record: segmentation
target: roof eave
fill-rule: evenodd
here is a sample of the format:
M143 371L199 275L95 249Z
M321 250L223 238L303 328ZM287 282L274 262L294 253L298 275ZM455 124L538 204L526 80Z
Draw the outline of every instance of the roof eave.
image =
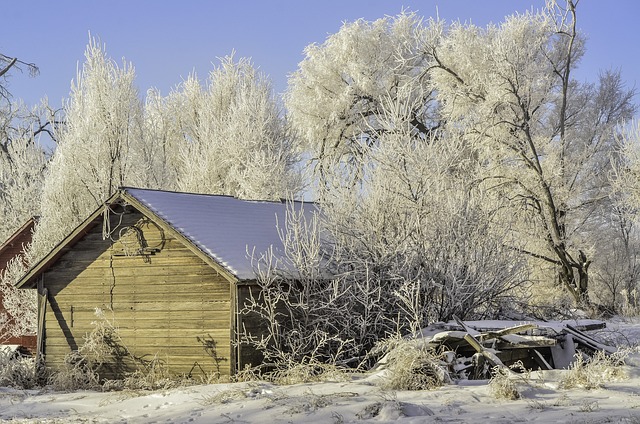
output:
M36 264L30 268L28 272L18 281L14 284L16 288L34 288L36 283L36 279L44 272L51 267L56 260L66 252L65 249L73 245L91 229L98 223L94 222L103 212L106 205L111 205L121 196L121 192L116 192L102 205L97 208L91 215L80 224L66 237L60 242L45 256Z
M169 223L132 195L127 192L127 188L122 188L115 193L78 226L43 258L35 265L15 284L15 288L34 288L38 277L52 266L54 262L58 259L72 246L98 223L97 219L104 211L106 205L111 205L121 199L142 213L155 219L165 230L169 232L200 258L230 282L237 284L250 284L256 279L241 279L228 269L202 250L191 240L178 231Z
M18 238L27 230L32 228L36 221L38 217L34 216L28 220L6 240L0 245L0 254L5 250Z

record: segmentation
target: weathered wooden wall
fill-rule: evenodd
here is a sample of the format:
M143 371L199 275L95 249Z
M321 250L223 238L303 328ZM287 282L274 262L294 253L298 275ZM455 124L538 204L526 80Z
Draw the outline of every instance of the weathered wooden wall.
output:
M231 285L225 278L187 248L184 244L136 211L122 216L112 215L110 219L114 242L102 239L102 225L97 225L44 274L44 285L48 290L48 303L46 308L44 353L47 367L60 367L67 352L82 345L84 336L94 328L91 323L96 320L95 309L99 307L118 328L123 343L135 357L147 360L156 357L165 362L171 372L176 374L209 372L219 370L223 375L230 372ZM218 364L205 349L202 340L215 344ZM147 254L137 252L141 245L148 247ZM149 249L157 249L152 255Z

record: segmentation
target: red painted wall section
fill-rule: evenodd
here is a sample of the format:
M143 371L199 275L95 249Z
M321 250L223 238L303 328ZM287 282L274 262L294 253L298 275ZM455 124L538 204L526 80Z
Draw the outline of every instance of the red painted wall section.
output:
M26 223L3 243L0 246L0 275L3 273L8 263L17 255L23 252L26 245L31 242L35 223L37 219L33 218Z
M34 226L37 220L36 218L32 218L21 228L2 244L0 244L0 277L4 272L7 265L13 258L19 254L23 253L24 247L31 242ZM22 335L15 337L0 339L0 344L11 345L19 345L27 348L30 352L35 353L37 338L35 335ZM2 295L0 293L0 312L4 312ZM13 317L15 320L19 317Z

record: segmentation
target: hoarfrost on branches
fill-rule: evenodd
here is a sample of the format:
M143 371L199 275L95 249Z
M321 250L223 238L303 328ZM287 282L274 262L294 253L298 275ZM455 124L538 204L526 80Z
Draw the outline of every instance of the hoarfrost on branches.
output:
M60 128L57 135L58 145L49 166L42 199L42 219L34 236L34 248L30 253L35 257L43 255L117 190L120 185L144 185L146 166L138 160L141 152L142 105L134 85L135 73L133 66L125 61L121 67L107 57L104 46L96 39L91 39L85 53L85 62L71 88L71 96L65 107L65 125Z
M282 112L274 95L268 78L253 67L249 60L241 59L236 63L232 56L222 59L221 65L211 72L207 85L203 87L195 76L191 76L168 97L167 103L172 109L181 136L180 153L181 166L177 174L177 188L183 191L202 193L232 195L247 199L281 199L297 193L301 187L293 165L297 159L293 145L294 141L282 116Z
M408 110L407 122L418 137L428 137L439 124L434 93L423 83L430 77L425 72L431 60L422 43L430 43L439 37L440 23L430 21L427 27L416 14L402 14L396 17L389 17L370 22L363 20L344 24L338 33L331 35L322 45L312 44L305 49L305 58L289 81L289 88L285 97L291 123L301 138L304 146L309 149L315 168L315 175L323 180L323 184L342 184L357 181L363 170L358 168L369 147L375 145L383 131L380 120L384 118L383 103L387 98Z
M534 260L551 265L557 279L580 306L589 305L589 267L597 253L598 233L606 227L609 185L606 176L610 166L609 157L614 145L614 131L618 122L631 116L636 109L631 102L633 91L625 90L618 73L605 71L597 85L577 82L570 77L583 52L583 40L576 30L576 9L573 1L568 1L564 9L552 3L542 12L511 16L503 24L482 29L471 25L453 24L442 42L432 53L438 59L430 80L438 93L443 115L451 124L459 129L466 141L475 144L481 164L478 177L485 191L510 200L508 213L518 217L519 224L513 228L527 244L519 250Z

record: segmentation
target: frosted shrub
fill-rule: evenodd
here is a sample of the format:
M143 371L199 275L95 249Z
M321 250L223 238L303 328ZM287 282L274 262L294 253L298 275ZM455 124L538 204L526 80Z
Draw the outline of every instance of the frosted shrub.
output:
M38 378L35 359L28 357L21 357L10 351L0 349L0 387L11 387L29 389L37 385Z
M526 279L521 263L513 257L513 251L503 247L504 237L496 238L477 215L485 215L475 200L465 195L451 201L451 191L442 190L449 198L447 207L437 213L431 209L436 194L419 197L431 200L420 205L413 203L399 205L390 191L384 187L370 200L355 198L352 203L344 199L343 205L361 205L363 209L355 211L335 205L322 204L322 213L311 220L293 210L287 217L287 227L281 236L285 250L285 256L271 252L254 252L254 261L259 289L252 292L242 312L262 322L266 331L256 335L245 330L244 342L262 353L265 364L280 370L290 369L298 364L319 362L353 368L368 368L375 360L369 353L376 343L392 334L407 334L417 331L428 322L448 320L455 313L464 318L492 316L514 297L509 293Z
M126 370L126 366L124 362L126 358L133 358L120 336L119 330L112 320L107 319L102 310L96 308L96 313L97 320L92 322L94 329L84 338L84 342L78 351L90 364L100 371L105 371L105 368L114 373L119 373Z
M620 293L621 294L622 302L621 311L623 316L629 317L633 317L640 316L640 294L637 289L633 289L629 291L623 288Z
M446 363L434 350L430 349L414 340L393 338L384 341L377 345L373 353L381 353L386 352L386 365L389 375L380 381L379 385L386 390L430 390L435 389L451 382Z
M280 369L271 373L267 374L267 378L277 384L284 385L288 385L315 382L338 381L346 381L349 375L342 369L334 365L328 364L324 364L313 361L312 362L302 363L294 365L288 368Z
M516 400L522 397L519 386L531 386L540 383L540 381L532 380L531 374L531 370L525 368L523 362L519 360L508 367L502 366L496 366L491 369L492 376L489 382L489 389L492 395L497 399ZM544 404L533 402L530 407L538 409L544 408Z
M350 327L354 310L344 303L346 297L334 281L326 278L327 271L322 268L318 221L315 217L308 222L304 214L291 208L287 217L287 231L283 231L282 237L286 252L286 259L272 250L256 253L253 258L259 288L252 291L245 303L242 313L262 322L264 330L258 334L245 330L242 336L244 343L259 351L263 356L263 369L280 375L291 374L309 375L302 379L315 378L315 374L321 374L324 364L343 364L350 359L361 355L360 348L354 341ZM286 275L278 270L283 268L299 270L295 275Z
M180 386L184 384L181 380L171 376L169 373L165 362L156 356L151 360L142 365L139 365L137 369L125 377L122 382L124 388L131 390L150 390L167 389Z
M52 373L49 379L49 384L58 390L96 389L100 387L100 380L99 371L102 366L110 361L116 351L116 345L119 338L117 329L112 322L108 321L101 310L97 309L96 314L99 319L93 322L94 328L84 339L84 343L77 351L73 351L65 356L64 365Z
M564 377L560 382L559 387L564 389L579 388L583 388L589 390L603 387L605 383L619 380L627 378L623 366L626 358L629 354L629 350L620 350L615 353L608 355L603 351L598 351L591 357L587 359L580 353L576 354L575 360Z
M489 388L492 395L497 399L517 400L521 398L521 395L516 383L512 377L512 374L508 368L502 367L495 367L493 371L493 375L489 382Z
M52 373L48 380L48 384L56 390L65 391L70 391L82 389L98 389L100 386L99 377L97 373L93 368L92 364L77 351L73 351L66 355L63 366Z
M26 260L22 255L18 255L10 260L6 267L0 274L0 303L3 310L0 314L0 343L13 336L19 336L27 334L35 334L37 326L37 310L36 291L17 289L14 284L26 273L27 268L25 264Z
M54 372L49 379L49 384L58 390L97 389L114 390L128 389L133 390L154 390L175 387L181 384L180 380L170 376L164 362L160 358L156 357L149 361L143 361L133 356L121 339L118 328L113 321L107 319L102 311L97 308L96 313L98 319L92 323L95 327L84 339L83 345L76 351L70 352L65 358L64 366ZM122 380L102 380L101 375L125 376Z

